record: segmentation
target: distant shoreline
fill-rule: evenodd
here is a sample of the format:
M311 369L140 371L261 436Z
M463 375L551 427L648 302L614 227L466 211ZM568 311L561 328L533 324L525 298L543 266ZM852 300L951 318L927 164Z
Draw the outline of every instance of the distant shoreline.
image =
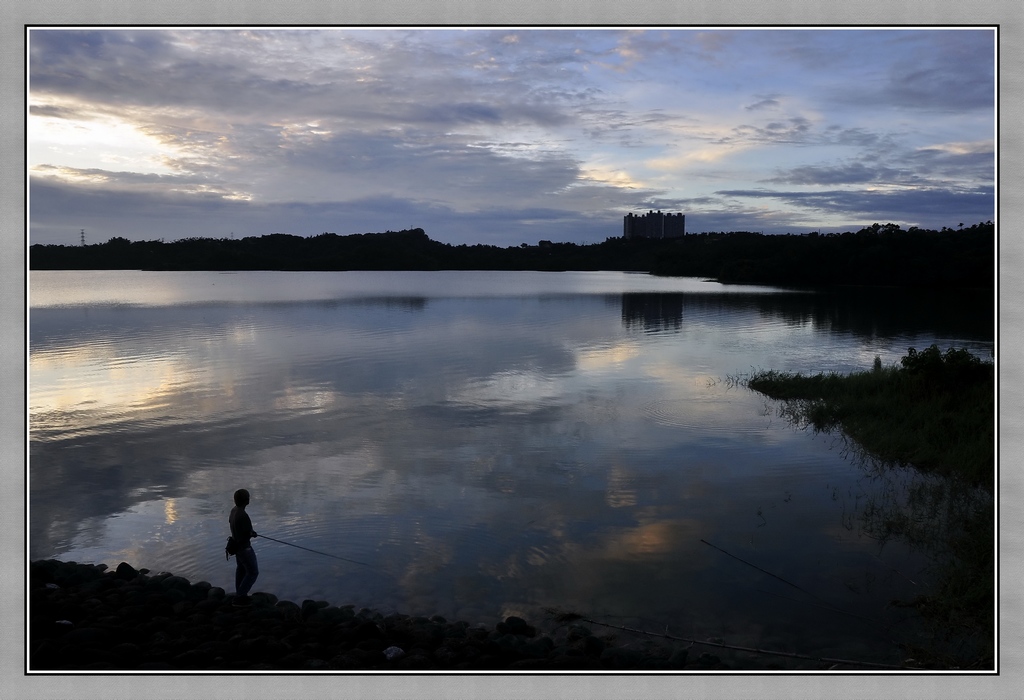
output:
M547 241L505 248L485 245L451 245L432 240L422 229L393 232L341 235L326 233L311 237L276 234L238 239L188 238L168 243L111 238L107 243L79 246L33 244L28 251L29 270L257 271L421 271L456 270L519 271L606 271L645 272L662 276L700 277L724 283L808 287L859 286L890 286L956 289L995 289L996 280L996 245L994 225L990 222L956 230L933 231L877 224L857 232L792 235L765 235L748 232L688 234L674 239L614 238L595 244L554 243Z

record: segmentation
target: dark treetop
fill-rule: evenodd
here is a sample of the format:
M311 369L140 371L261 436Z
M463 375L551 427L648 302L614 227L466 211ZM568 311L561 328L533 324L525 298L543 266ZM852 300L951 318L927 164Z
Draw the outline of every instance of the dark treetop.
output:
M102 244L72 246L36 244L29 247L29 269L257 270L330 271L355 270L608 270L641 271L664 275L705 277L728 283L765 284L798 286L877 285L995 288L996 240L992 221L963 228L937 231L876 224L856 232L794 235L765 235L749 232L688 234L671 240L610 238L598 244L553 243L548 241L505 248L487 245L453 245L431 240L422 229L346 235L331 233L305 237L278 233L238 239L188 238L168 243L161 241L131 241L117 236Z

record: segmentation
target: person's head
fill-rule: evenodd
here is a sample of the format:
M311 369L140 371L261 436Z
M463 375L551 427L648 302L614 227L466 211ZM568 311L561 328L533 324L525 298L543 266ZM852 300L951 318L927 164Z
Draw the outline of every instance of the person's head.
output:
M248 505L250 501L250 493L245 489L240 489L235 491L233 497L235 505L239 507L244 507Z

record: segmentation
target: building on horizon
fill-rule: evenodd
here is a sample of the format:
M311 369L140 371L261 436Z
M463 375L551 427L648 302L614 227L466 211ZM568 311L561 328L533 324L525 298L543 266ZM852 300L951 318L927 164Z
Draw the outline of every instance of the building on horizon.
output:
M681 237L685 235L685 215L681 213L664 213L660 210L652 211L640 216L630 213L624 216L624 224L623 235L625 239L636 238L655 238L660 239Z

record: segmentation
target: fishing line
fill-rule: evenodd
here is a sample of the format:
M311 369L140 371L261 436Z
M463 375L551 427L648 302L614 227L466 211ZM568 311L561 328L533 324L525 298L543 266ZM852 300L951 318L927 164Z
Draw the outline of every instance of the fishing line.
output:
M262 534L258 534L257 537L266 539L314 553L333 558L348 562L365 566L371 566L370 564L313 549L278 539Z
M719 551L728 556L777 579L790 586L820 600L820 598L809 591L773 573L751 563L718 547L703 539L700 539L701 542Z

